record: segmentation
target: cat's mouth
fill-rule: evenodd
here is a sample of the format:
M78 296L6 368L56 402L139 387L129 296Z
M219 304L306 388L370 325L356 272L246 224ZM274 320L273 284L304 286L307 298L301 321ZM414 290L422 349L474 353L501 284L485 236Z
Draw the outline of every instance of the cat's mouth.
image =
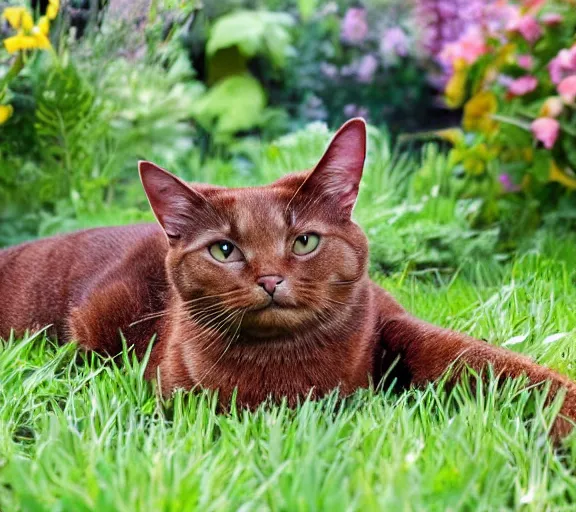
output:
M270 338L287 335L310 325L314 318L314 313L312 309L298 304L291 300L282 301L271 298L265 302L255 305L248 310L242 321L242 330L251 336L257 338Z
M275 299L271 297L266 303L256 305L249 309L249 311L254 312L259 312L267 310L271 311L278 310L298 309L297 305L293 303Z

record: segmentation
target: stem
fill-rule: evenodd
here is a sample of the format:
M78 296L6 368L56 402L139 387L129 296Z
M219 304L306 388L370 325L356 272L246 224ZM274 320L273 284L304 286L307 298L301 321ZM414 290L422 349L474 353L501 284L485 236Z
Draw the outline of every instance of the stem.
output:
M12 65L0 83L0 95L3 96L6 88L11 81L20 73L24 66L24 60L23 51L20 51L17 56Z
M527 131L531 130L530 124L510 117L501 115L494 114L489 117L495 120L508 124L516 126Z

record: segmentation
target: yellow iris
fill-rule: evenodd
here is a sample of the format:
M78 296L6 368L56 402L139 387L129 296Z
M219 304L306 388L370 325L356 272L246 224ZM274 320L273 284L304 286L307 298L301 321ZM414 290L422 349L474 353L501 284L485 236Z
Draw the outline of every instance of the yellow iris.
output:
M486 91L481 91L470 99L464 107L463 125L466 131L476 131L487 134L490 134L497 130L498 124L491 116L496 113L498 105L496 97L493 93Z
M47 16L42 16L38 21L36 26L43 35L48 36L50 27L50 22Z
M6 50L10 53L14 53L21 50L44 49L49 49L51 46L47 37L42 33L38 27L34 27L29 36L23 33L4 39L4 43Z
M56 18L59 10L60 2L59 0L49 0L49 3L46 10L46 17L50 20L52 20Z
M4 124L12 115L13 111L13 107L10 105L0 105L0 125Z
M22 29L28 31L32 29L34 25L32 16L25 7L7 7L3 12L3 17L7 20L11 27L17 30Z
M24 7L9 7L4 10L3 16L14 29L18 30L17 35L4 39L4 46L9 53L14 53L22 50L43 49L49 49L51 46L48 37L50 25L49 24L49 15L41 17L38 21L37 25L34 25L33 19L30 13ZM59 0L52 0L57 2Z

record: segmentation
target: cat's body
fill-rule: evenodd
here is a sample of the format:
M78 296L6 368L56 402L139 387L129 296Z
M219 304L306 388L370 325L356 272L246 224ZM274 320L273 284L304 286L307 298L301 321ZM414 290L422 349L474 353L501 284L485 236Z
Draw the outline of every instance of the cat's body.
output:
M52 331L65 341L74 340L87 349L116 354L122 349L120 332L142 357L155 333L157 337L147 369L147 378L158 378L163 393L199 387L219 390L220 400L225 404L236 389L238 404L254 407L269 397L294 403L310 394L320 397L338 387L345 395L361 387L379 384L385 375L400 386L419 385L440 378L456 361L455 374L465 365L481 372L490 363L497 374L508 377L527 376L532 383L550 382L552 391L567 390L562 412L569 418L576 418L576 383L525 358L464 335L427 324L409 315L388 293L369 280L367 273L368 246L363 232L350 220L365 157L365 127L359 119L347 123L336 135L323 158L312 172L291 174L266 187L231 189L201 185L189 186L150 163L141 163L142 181L159 224L97 229L47 239L0 251L0 337L52 324ZM558 435L568 432L571 424L561 418L554 429Z

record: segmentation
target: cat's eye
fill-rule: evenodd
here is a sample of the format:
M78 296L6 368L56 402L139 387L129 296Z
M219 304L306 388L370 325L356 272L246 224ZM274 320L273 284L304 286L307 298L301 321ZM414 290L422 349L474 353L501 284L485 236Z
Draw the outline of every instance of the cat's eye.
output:
M293 245L293 252L298 255L306 255L314 251L318 247L320 240L319 235L312 233L307 233L298 236L295 241Z
M226 263L236 261L240 261L243 259L243 255L237 247L228 240L222 240L213 244L209 247L209 251L213 258L220 262Z

